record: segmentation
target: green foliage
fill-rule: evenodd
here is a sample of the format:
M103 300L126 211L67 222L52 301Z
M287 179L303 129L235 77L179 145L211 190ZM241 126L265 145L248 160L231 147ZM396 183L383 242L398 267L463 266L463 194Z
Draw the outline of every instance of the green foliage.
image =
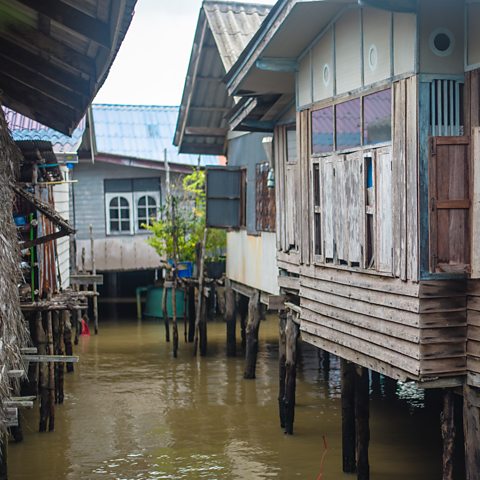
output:
M173 238L176 233L178 249L177 253L179 261L195 261L195 245L203 240L203 235L206 219L205 172L200 170L196 170L183 178L183 196L172 195L173 213L169 202L165 203L161 210L160 220L153 222L151 226L146 226L153 234L147 241L157 252L161 256L169 259L174 257L174 245ZM206 255L207 259L216 260L224 254L226 243L226 231L218 229L209 229L207 234Z

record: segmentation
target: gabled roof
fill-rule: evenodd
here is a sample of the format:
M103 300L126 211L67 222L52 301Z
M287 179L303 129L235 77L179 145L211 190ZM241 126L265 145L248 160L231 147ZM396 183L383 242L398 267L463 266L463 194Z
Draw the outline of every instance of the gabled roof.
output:
M131 22L136 0L26 0L0 0L0 86L2 104L60 132L70 134L80 121L105 79Z
M50 142L54 153L59 154L57 153L75 154L80 146L86 123L85 117L83 117L79 124L73 132L72 136L66 135L5 107L3 107L6 120L14 141L46 141Z
M175 106L137 105L92 104L93 131L95 140L95 156L108 155L163 162L165 151L169 162L184 165L197 166L199 155L181 155L172 143L174 130L179 108ZM200 161L202 166L207 164L218 163L218 159L210 157L201 157Z
M179 146L179 151L185 153L224 154L228 129L226 116L234 104L233 98L228 95L223 80L225 74L235 62L270 10L270 5L235 2L207 1L202 4L195 34L174 140L174 144Z
M228 90L231 95L287 94L294 91L294 73L296 69L296 61L306 48L321 34L322 30L328 27L331 21L345 9L358 5L358 0L315 0L311 1L293 0L279 0L274 6L260 28L256 33L225 77Z

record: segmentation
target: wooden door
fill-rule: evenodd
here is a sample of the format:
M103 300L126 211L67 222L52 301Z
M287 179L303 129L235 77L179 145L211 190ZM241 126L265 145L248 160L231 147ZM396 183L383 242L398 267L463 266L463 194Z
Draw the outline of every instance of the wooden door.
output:
M432 272L440 272L461 273L470 271L470 186L469 137L432 137L431 142L431 150L429 170L430 218L430 267Z

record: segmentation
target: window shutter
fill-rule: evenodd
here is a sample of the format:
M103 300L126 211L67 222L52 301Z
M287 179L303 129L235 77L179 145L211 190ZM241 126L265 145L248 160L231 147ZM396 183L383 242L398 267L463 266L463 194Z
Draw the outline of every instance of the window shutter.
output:
M468 272L470 267L470 226L469 217L470 201L469 182L470 178L469 169L469 137L444 137L432 137L429 176L430 212L430 266L432 272L444 272L459 273Z
M239 228L241 224L242 196L242 170L237 167L207 167L206 172L206 219L207 227L224 228Z

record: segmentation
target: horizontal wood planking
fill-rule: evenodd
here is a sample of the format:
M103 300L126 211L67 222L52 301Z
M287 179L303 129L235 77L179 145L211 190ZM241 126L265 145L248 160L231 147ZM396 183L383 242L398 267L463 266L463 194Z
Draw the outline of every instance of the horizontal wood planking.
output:
M468 384L480 386L480 280L472 280L468 282L468 286L467 317L468 326L467 341L467 358Z
M326 336L320 339L355 351L363 366L367 366L367 358L374 358L380 365L385 363L402 371L410 373L411 378L420 379L424 376L442 376L466 374L467 307L467 283L463 281L457 283L452 281L416 283L396 279L314 267L302 267L300 278L301 329L312 335Z

